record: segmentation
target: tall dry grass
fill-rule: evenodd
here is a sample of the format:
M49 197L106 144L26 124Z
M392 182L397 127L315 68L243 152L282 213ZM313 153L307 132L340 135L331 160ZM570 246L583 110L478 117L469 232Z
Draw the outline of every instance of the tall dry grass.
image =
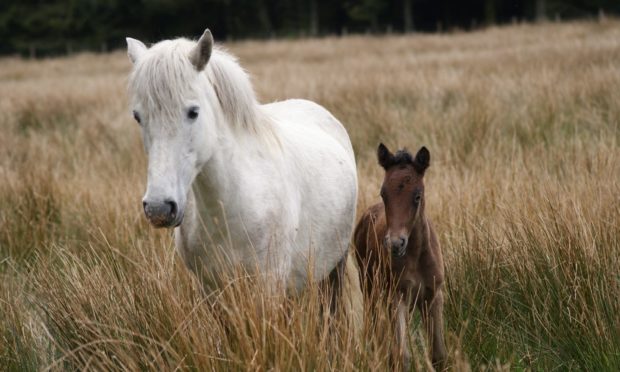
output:
M427 209L438 230L446 259L446 332L452 369L563 369L620 370L620 22L613 20L597 23L522 25L465 34L330 38L317 40L249 42L227 45L251 74L263 102L303 96L329 108L347 126L357 154L360 185L359 211L377 201L382 172L373 157L378 142L414 150L424 144L431 150L432 164L427 177ZM272 301L252 281L242 277L219 292L206 296L175 256L169 232L151 230L142 216L140 201L144 186L146 164L137 126L131 121L125 89L130 64L123 52L37 61L0 59L0 365L9 370L69 369L324 370L382 370L389 366L390 331L385 308L378 305L379 322L367 324L360 339L343 319L330 319L320 312L321 297L314 288L297 298ZM429 368L419 327L412 327L417 369Z

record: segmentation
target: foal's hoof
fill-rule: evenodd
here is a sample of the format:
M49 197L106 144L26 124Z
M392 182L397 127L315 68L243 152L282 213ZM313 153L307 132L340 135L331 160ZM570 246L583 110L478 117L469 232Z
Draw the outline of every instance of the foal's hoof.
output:
M432 363L433 367L437 372L444 371L446 367L445 361L445 357L441 357L443 358L433 359Z
M411 368L412 362L411 357L404 357L402 363L402 371L406 371L407 372L411 370Z

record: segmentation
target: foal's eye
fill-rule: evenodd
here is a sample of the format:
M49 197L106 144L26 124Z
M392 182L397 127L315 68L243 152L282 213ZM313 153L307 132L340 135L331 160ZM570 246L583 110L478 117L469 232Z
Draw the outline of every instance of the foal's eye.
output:
M419 193L415 195L414 199L414 203L416 206L420 204L422 197L421 193Z
M137 123L140 124L141 124L141 120L140 116L138 112L134 110L133 112L133 116Z
M198 107L191 107L188 111L187 115L189 119L194 120L198 117Z

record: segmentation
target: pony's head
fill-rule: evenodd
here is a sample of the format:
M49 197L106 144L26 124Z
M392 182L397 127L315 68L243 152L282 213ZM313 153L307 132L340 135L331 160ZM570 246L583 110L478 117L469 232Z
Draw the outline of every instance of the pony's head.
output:
M405 150L399 150L393 155L388 148L381 143L377 152L379 164L385 169L385 175L381 190L381 195L385 208L387 230L385 238L385 244L395 257L402 257L406 252L409 237L415 225L424 214L424 184L423 180L424 174L430 163L430 152L423 146L414 157Z
M217 102L217 97L211 85L207 83L207 75L202 73L210 59L214 41L208 28L197 42L182 39L162 41L148 48L138 40L127 38L128 54L134 66L129 81L129 91L134 117L141 128L144 146L148 157L148 172L147 189L143 199L143 205L146 216L155 227L167 227L178 226L182 221L189 188L199 171L212 155L215 142L216 111L213 102Z

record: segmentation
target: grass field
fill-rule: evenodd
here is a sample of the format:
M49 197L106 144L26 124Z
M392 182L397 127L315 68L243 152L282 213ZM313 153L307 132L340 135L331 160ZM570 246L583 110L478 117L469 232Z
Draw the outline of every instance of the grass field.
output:
M446 333L451 369L620 370L620 20L600 22L511 26L463 34L331 38L296 41L239 42L227 46L250 72L261 102L297 97L311 99L327 107L347 127L357 154L360 184L359 213L377 200L383 174L374 157L379 140L392 148L406 146L414 151L423 144L431 150L432 162L426 178L427 210L439 234L446 262ZM0 367L9 370L71 369L320 370L385 370L388 365L389 327L385 327L385 309L378 308L383 324L367 325L359 339L345 321L328 319L320 314L319 298L314 289L296 299L274 301L256 294L257 288L242 280L207 298L174 254L170 231L153 230L142 215L141 198L145 186L146 161L138 131L128 108L126 85L130 64L124 52L34 61L0 59ZM416 369L428 369L424 342L415 343ZM411 336L421 340L416 327Z

